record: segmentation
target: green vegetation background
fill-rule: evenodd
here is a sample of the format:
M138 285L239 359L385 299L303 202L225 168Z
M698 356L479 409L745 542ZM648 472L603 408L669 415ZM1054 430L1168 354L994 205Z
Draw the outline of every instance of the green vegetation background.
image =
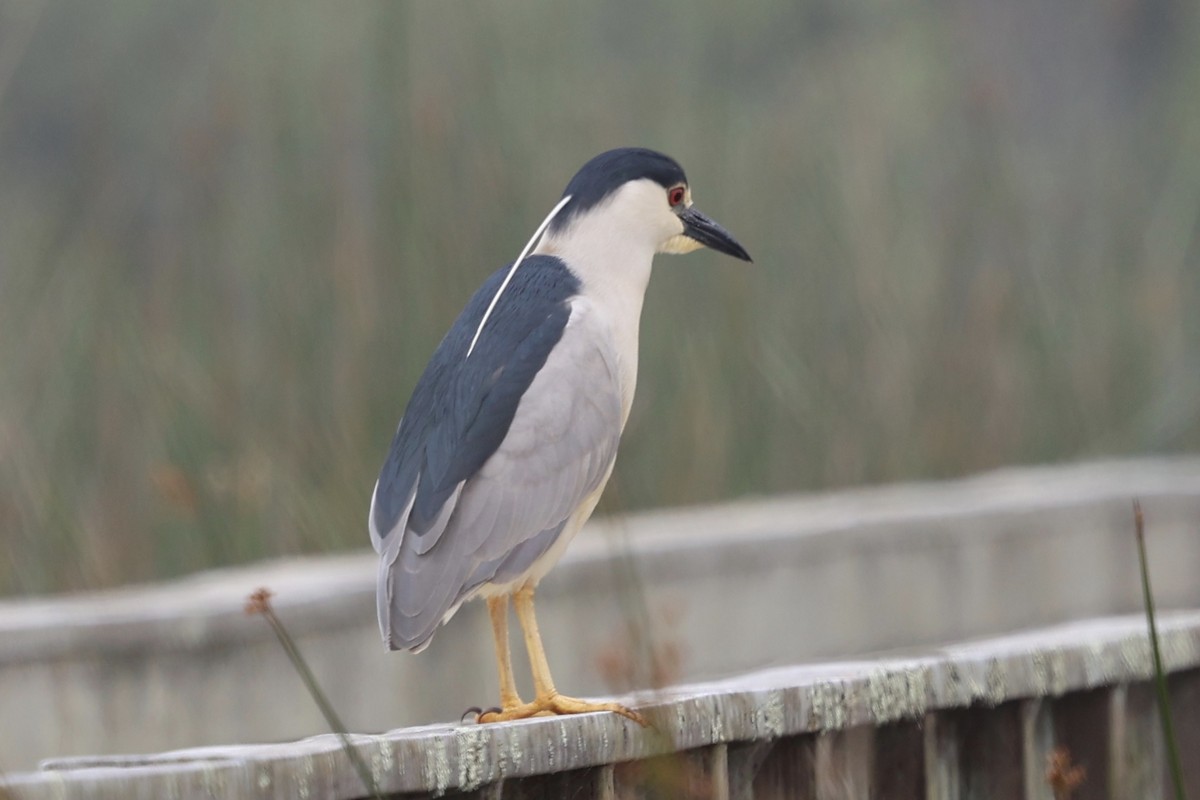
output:
M640 390L625 438L608 510L715 501L733 496L953 475L1004 465L1134 453L1194 451L1200 443L1200 48L1200 10L1188 2L812 0L737 4L707 0L593 3L337 2L0 2L0 593L19 594L107 586L279 554L366 546L365 515L372 483L404 403L431 350L482 277L512 259L583 160L614 145L639 144L669 151L688 169L698 204L730 228L757 259L753 268L710 254L660 259L644 311Z

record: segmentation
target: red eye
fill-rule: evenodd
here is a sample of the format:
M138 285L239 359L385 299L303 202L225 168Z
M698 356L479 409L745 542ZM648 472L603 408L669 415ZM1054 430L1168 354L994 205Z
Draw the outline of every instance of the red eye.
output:
M685 188L682 186L677 186L669 190L668 195L669 204L673 207L682 204L685 198Z

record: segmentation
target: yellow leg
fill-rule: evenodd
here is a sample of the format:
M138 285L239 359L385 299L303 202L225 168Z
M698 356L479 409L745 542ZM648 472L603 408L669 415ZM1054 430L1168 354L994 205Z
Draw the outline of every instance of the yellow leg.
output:
M499 679L500 697L502 710L508 710L520 707L523 703L517 692L512 668L508 632L508 596L500 596L486 599L493 632Z
M533 675L536 698L553 696L558 694L553 682L537 623L534 608L534 587L527 585L514 594L514 603L519 621L521 625Z
M506 703L500 713L488 712L480 715L479 722L491 722L525 718L533 716L569 714L605 711L616 713L645 726L646 720L635 712L617 703L594 703L562 695L557 692L552 679L539 632L534 611L534 586L526 585L514 594L515 609L522 628L533 675L536 696L533 702L510 708Z

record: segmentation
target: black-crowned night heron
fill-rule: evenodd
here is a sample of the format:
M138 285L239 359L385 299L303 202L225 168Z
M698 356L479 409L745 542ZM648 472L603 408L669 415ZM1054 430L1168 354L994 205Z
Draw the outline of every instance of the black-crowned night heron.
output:
M596 704L560 695L553 684L534 615L534 589L591 514L612 471L620 437L631 407L637 375L639 319L655 253L687 253L704 245L749 262L749 255L723 228L693 207L687 178L675 160L649 149L623 148L600 154L582 167L516 262L492 275L474 295L433 354L402 417L373 494L369 518L371 540L380 557L377 602L381 633L389 649L419 651L467 599L485 597L494 631L502 707L480 715L481 723L539 715L611 710L641 722L637 714L615 703ZM536 698L524 704L516 692L508 648L508 597L512 596L532 666Z

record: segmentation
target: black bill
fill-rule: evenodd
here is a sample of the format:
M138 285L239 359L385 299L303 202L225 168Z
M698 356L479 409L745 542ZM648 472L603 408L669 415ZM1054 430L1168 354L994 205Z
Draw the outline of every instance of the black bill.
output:
M677 213L684 226L684 234L703 245L720 252L748 262L753 261L744 248L735 240L731 234L716 222L693 207L687 207Z

